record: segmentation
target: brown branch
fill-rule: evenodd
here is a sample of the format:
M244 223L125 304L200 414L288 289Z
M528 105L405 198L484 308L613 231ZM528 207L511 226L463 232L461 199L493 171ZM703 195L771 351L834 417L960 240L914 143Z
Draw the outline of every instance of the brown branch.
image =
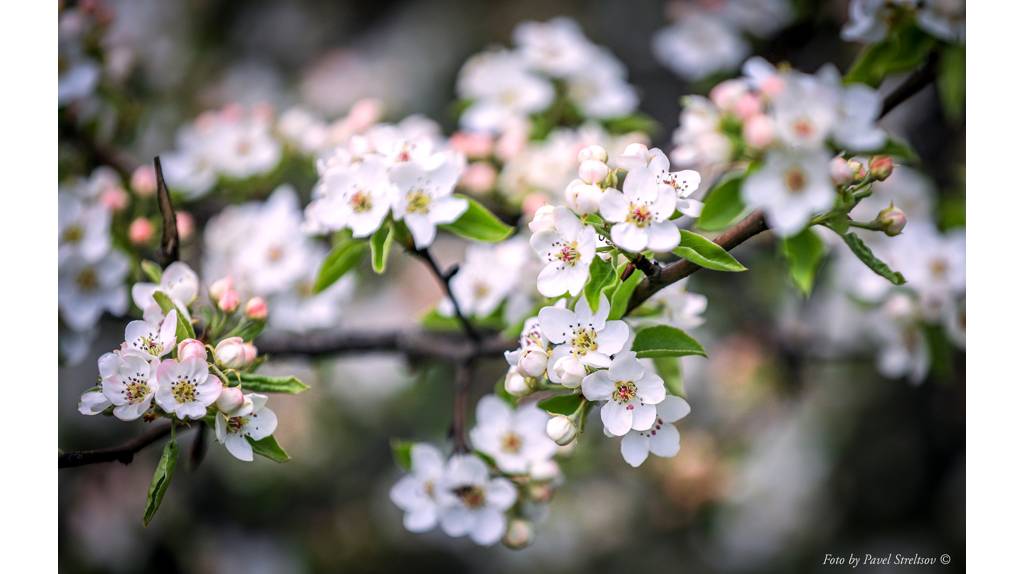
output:
M879 120L911 97L915 95L934 81L936 77L938 62L938 53L933 51L928 57L924 65L913 72L898 86L884 98L879 115Z
M151 444L170 434L172 423L158 425L135 438L119 446L109 448L61 453L59 457L58 468L68 468L100 463L117 461L126 464L131 463L135 454Z
M273 356L297 356L310 357L333 356L360 353L400 353L412 358L436 358L457 362L473 357L499 357L505 349L515 346L515 343L497 335L483 338L476 346L465 338L445 333L415 331L365 331L337 331L335 332L313 333L300 336L278 333L264 334L255 342L260 351Z
M466 417L469 389L473 374L473 361L472 358L457 363L455 372L452 421L450 429L450 436L453 443L453 449L455 453L462 454L468 452L466 437Z
M161 253L165 267L179 259L179 240L176 215L164 177L159 156L153 158L157 182L158 204L162 219Z
M451 287L451 280L458 270L457 266L446 272L442 271L431 253L425 249L415 249L410 252L422 260L428 267L437 280L441 285L452 304L455 316L461 327L469 339L474 342L478 342L482 339L479 334L468 319L463 313Z

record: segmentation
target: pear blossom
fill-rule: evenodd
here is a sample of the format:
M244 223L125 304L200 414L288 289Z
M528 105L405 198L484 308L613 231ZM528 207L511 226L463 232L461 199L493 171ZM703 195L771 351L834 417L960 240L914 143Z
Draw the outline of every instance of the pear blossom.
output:
M639 467L647 458L650 453L660 457L671 458L678 453L680 436L678 430L673 424L688 415L690 411L690 405L680 397L670 395L656 405L656 417L652 426L646 430L631 430L624 436L620 445L620 450L624 460L633 467Z
M607 320L610 308L607 298L602 294L596 314L583 297L578 301L574 311L551 306L543 308L539 313L540 329L544 336L555 345L548 362L548 374L552 382L578 387L577 377L586 373L586 367L607 368L612 362L611 356L622 351L629 336L629 329L626 323L620 320Z
M679 19L674 25L656 32L653 39L653 50L657 59L680 77L691 80L698 80L718 71L737 67L749 51L749 44L736 29L720 19L701 13L691 13Z
M892 378L906 377L909 382L916 385L922 383L927 375L931 360L930 352L927 340L918 320L920 311L911 295L904 293L896 293L885 302L880 310L874 334L879 343L876 360L877 368L884 376Z
M793 147L809 150L819 150L840 118L840 105L841 97L838 74L833 67L824 67L817 76L799 73L791 73L786 76L784 89L773 101L772 116L775 121L777 133L781 141ZM858 90L851 93L851 104L865 94Z
M513 32L514 43L528 64L534 68L554 77L564 77L576 74L589 68L596 48L585 36L576 22L568 18L561 17L545 22L532 21L520 23Z
M696 328L704 324L705 320L703 316L708 304L708 298L704 295L690 291L687 287L687 281L683 279L660 290L651 298L652 302L662 305L667 315L669 322L681 329L688 330Z
M526 319L519 339L520 347L513 351L506 351L505 356L507 363L524 377L538 378L545 374L551 349L551 345L541 330L539 318L535 316ZM564 308L566 300L562 299L555 306Z
M451 537L469 536L477 544L488 546L497 542L504 535L507 524L505 513L515 502L518 496L512 482L504 478L489 478L487 467L481 459L473 455L455 455L450 458L446 466L442 482L436 494L441 504L440 521L442 530Z
M79 413L85 415L95 415L100 414L113 405L101 390L91 390L82 394L79 401L78 408Z
M856 84L845 87L842 91L838 111L839 116L833 130L833 139L841 146L854 151L862 151L878 149L884 144L887 136L885 131L876 124L882 105L881 98L876 90L861 84Z
M265 406L268 399L266 395L251 393L246 396L246 407L231 415L220 412L216 415L215 424L216 439L236 458L243 461L253 461L253 450L249 440L258 441L272 435L276 429L278 421L275 413Z
M390 173L391 179L397 189L393 206L395 219L405 223L413 237L416 247L420 249L430 246L436 235L437 225L453 223L468 209L468 201L462 198L452 197L452 192L464 168L465 160L461 154L443 153L434 157L428 164L412 161L402 163L392 168Z
M119 419L126 421L134 420L140 417L150 408L153 397L157 389L156 374L158 363L157 357L128 351L121 353L108 353L100 358L101 383L103 395L114 405L113 415Z
M58 195L58 263L62 264L71 257L80 257L90 262L94 262L103 257L110 249L110 212L100 204L89 205L71 192L61 191Z
M700 215L703 205L700 201L688 198L700 187L701 179L700 173L694 170L685 170L671 171L670 161L663 151L657 148L651 148L639 143L628 145L618 162L629 169L636 167L646 167L652 171L659 185L669 187L677 197L676 209L685 215L696 217Z
M220 394L223 386L219 378L209 373L207 361L196 358L182 360L164 359L156 370L158 385L155 397L157 404L165 411L183 419L189 418L199 419L205 416L207 407L214 403Z
M444 478L445 461L440 451L432 445L420 443L411 447L411 464L410 473L402 478L390 489L390 498L394 504L405 512L403 523L407 530L414 532L423 532L433 529L437 524L441 510L439 506L438 494Z
M321 174L321 178L314 191L314 200L306 209L306 221L316 232L335 231L344 228L350 228L354 237L362 238L372 235L380 226L390 210L398 192L388 176L387 164L381 157L369 156L359 163L351 166L331 168Z
M74 257L59 265L58 284L58 304L61 318L67 326L76 331L84 331L92 328L106 310L116 315L122 315L127 311L128 299L124 280L129 270L128 258L118 250L112 250L94 263L81 258Z
M492 314L517 286L518 279L523 273L529 255L529 249L526 239L522 237L516 237L498 244L474 244L467 247L464 262L460 265L456 274L451 278L451 288L462 313L472 316L486 317ZM445 298L438 306L438 311L445 316L451 316L454 312L450 299Z
M542 230L533 234L530 240L531 247L546 263L537 278L537 287L541 294L548 297L555 297L568 293L574 297L580 293L589 276L589 266L596 253L597 234L593 228L585 225L567 208L557 207L553 211L554 228Z
M639 99L635 89L625 80L626 73L624 65L608 52L595 46L586 68L574 74L567 79L567 87L568 97L576 103L582 113L588 117L601 119L626 116L635 110Z
M920 297L922 312L926 319L933 321L940 319L945 308L966 291L966 240L964 230L960 228L943 234L932 228L918 228L907 234L905 246L908 252L901 265L909 285L917 291Z
M131 350L152 358L160 358L169 353L175 348L176 336L176 330L178 319L176 310L172 310L165 316L147 320L137 320L129 322L125 329L125 347ZM205 360L205 348L202 356Z
M148 318L162 315L162 311L153 296L156 291L160 291L167 295L182 313L188 318L188 306L197 299L199 291L199 280L195 272L186 264L180 261L170 264L163 272L159 285L148 282L135 283L131 290L133 300L138 307L143 310L144 316Z
M823 149L803 151L770 151L763 167L747 178L742 187L742 192L745 202L752 207L764 209L767 222L779 236L786 237L794 235L804 229L814 215L828 210L834 205L836 194L829 171L829 156Z
M490 456L501 471L510 474L526 474L533 463L547 460L554 456L557 446L547 435L544 430L549 416L534 405L524 405L514 410L497 396L487 395L479 401L476 411L476 426L471 429L469 437L475 449Z
M548 108L555 96L554 89L549 81L529 69L528 62L520 54L506 50L494 50L475 55L466 62L459 74L457 90L460 97L474 101L460 117L460 124L469 131L498 132L509 122Z
M237 369L245 367L249 365L255 360L257 353L256 347L251 343L244 341L241 337L236 336L223 339L216 345L214 353L217 363L224 367Z
M607 220L615 223L610 230L613 243L628 251L639 252L648 249L658 252L666 252L678 246L680 238L678 228L669 221L676 208L677 197L675 191L670 186L660 185L656 175L648 167L639 167L629 171L624 182L622 193L615 189L606 190L601 200L601 214Z
M655 422L657 414L655 406L666 398L665 382L656 374L645 369L631 350L617 355L612 361L608 369L602 369L590 374L583 380L582 387L584 396L590 401L606 401L601 410L601 418L606 431L615 436L622 436L628 433L631 429L641 431L651 429Z

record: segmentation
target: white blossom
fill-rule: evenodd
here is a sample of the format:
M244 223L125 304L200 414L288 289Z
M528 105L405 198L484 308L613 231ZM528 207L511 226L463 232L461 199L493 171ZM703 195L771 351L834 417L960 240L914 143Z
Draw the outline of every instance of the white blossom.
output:
M527 474L532 464L550 459L555 453L557 446L547 435L545 431L548 415L533 404L521 406L514 410L497 396L487 395L479 401L476 411L476 425L470 432L470 439L474 448L494 459L496 465L502 472L510 474Z
M108 311L114 315L123 315L127 310L128 298L124 280L129 270L129 263L127 257L117 250L112 250L99 260L92 263L80 258L71 258L59 267L58 284L58 303L62 320L71 328L78 331L88 330L93 327L104 312Z
M443 153L435 155L428 164L412 161L401 163L391 169L390 176L396 188L393 207L395 219L405 223L413 237L416 247L420 249L430 246L436 235L437 225L453 223L467 210L469 204L465 198L452 197L452 192L464 168L465 160L461 154Z
M774 231L782 237L789 237L803 230L814 215L828 210L833 206L836 195L829 172L829 156L824 150L804 151L770 151L762 168L747 178L742 187L743 198L749 206L764 209L766 219Z
M597 234L593 228L583 224L568 208L558 207L553 213L554 228L542 230L533 234L530 240L530 245L546 264L537 277L537 288L545 297L555 297L568 293L573 296L580 294L589 276L589 266L596 253Z
M739 65L749 51L749 45L738 31L721 20L701 13L692 13L682 18L673 25L656 32L653 39L653 51L659 61L681 77L691 80L698 80L718 71L734 68Z
M433 529L437 524L441 512L438 494L443 485L445 461L440 451L431 445L421 443L411 446L411 466L410 473L402 478L390 489L390 497L393 503L405 512L403 522L406 529L412 532L423 532Z
M607 320L610 308L607 298L602 294L596 313L592 312L586 298L581 298L577 303L574 311L556 307L545 307L539 312L540 328L544 336L555 345L548 363L548 374L552 382L578 387L580 380L566 380L565 374L585 374L587 366L595 368L606 368L612 364L611 356L622 351L629 336L629 329L626 323L620 320Z
M624 182L622 193L615 189L606 190L601 200L601 214L607 221L616 223L611 227L611 238L616 245L628 251L639 252L649 249L656 252L667 252L679 245L680 237L679 230L669 219L675 211L677 199L675 190L667 185L662 185L655 174L647 167L638 167L629 171Z
M159 360L153 356L129 351L117 353L107 353L99 359L102 393L114 407L113 414L119 419L127 421L134 420L142 416L150 407L157 388L156 373Z
M258 441L272 435L276 429L278 420L276 414L266 406L268 398L264 395L252 393L246 396L245 407L233 414L218 412L216 416L215 427L216 439L236 458L243 461L253 461L253 450L249 440Z
M472 100L472 104L465 111L460 118L461 125L468 130L492 132L500 131L508 122L548 108L554 98L554 89L549 81L529 69L527 61L518 53L505 50L483 52L470 58L459 73L458 92L461 98Z
M363 238L372 235L379 227L390 210L398 192L388 176L388 165L385 160L377 156L368 156L357 164L329 167L321 174L321 178L314 190L314 199L306 209L306 221L316 232L335 231L345 228L351 229L354 237Z
M620 445L620 450L624 460L633 467L639 467L647 458L649 454L667 458L673 457L678 453L680 436L678 430L673 423L687 416L690 411L690 405L680 397L670 395L656 405L656 417L652 426L646 430L631 430L624 436Z
M181 362L171 359L164 359L157 369L158 388L155 396L157 404L165 411L173 414L180 419L199 419L205 416L207 407L215 402L222 390L222 381L217 377L209 373L208 365L204 359L192 358Z
M195 272L185 263L178 261L171 264L163 271L159 285L148 282L135 283L131 291L133 300L138 307L143 310L144 316L149 317L161 316L162 312L154 297L154 293L159 291L167 295L180 311L188 317L188 307L198 298L199 288L199 280Z
M176 330L178 319L177 311L172 309L166 316L157 316L142 320L129 321L125 329L125 348L150 358L160 358L169 353L175 348L176 338Z
M90 205L69 191L60 191L58 195L58 263L62 264L72 257L80 257L90 262L94 262L106 255L111 246L110 235L110 213L105 207L98 203Z
M582 388L584 396L590 401L606 401L601 410L601 418L606 431L615 436L623 436L631 430L644 431L652 428L656 419L656 405L664 400L666 396L664 381L656 374L645 369L631 350L618 354L611 362L609 368L596 371L583 379Z
M483 461L473 455L454 455L447 463L441 487L437 495L442 507L440 518L441 529L450 536L457 537L468 535L476 544L491 545L497 542L505 532L507 521L504 513L515 503L517 496L515 486L506 478L489 478L487 468Z

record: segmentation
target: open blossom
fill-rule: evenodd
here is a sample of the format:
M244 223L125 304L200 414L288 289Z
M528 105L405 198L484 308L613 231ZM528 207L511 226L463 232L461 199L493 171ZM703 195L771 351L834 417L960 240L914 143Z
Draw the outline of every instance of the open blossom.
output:
M410 473L402 478L390 489L390 497L393 503L405 512L403 522L406 529L412 532L423 532L433 529L437 524L440 513L439 503L437 495L440 488L445 469L445 461L440 451L432 445L424 444L416 444L411 447L411 466Z
M159 358L174 350L176 338L177 314L176 310L172 310L166 316L148 320L137 320L129 322L125 330L125 347L149 357ZM205 349L202 355L205 359Z
M468 209L468 202L462 198L452 197L452 192L466 164L462 154L442 153L435 156L425 165L415 161L401 163L391 169L391 179L397 189L393 206L395 219L403 221L409 229L417 248L425 248L432 243L436 235L437 225L453 223Z
M128 301L124 280L129 270L128 258L118 250L112 250L95 262L89 262L81 258L72 258L59 266L58 285L58 304L62 320L73 330L84 331L93 328L104 312L108 311L115 315L121 315L126 312Z
M548 415L534 405L524 405L514 410L501 399L493 395L489 395L482 398L477 406L476 413L477 424L470 432L470 439L474 448L493 458L498 468L503 472L511 474L524 474L528 472L532 464L547 460L554 456L557 446L547 435L545 431Z
M656 58L682 78L698 80L718 71L736 67L748 53L749 45L738 31L720 19L699 13L693 13L681 18L673 26L660 30L654 35L653 50Z
M622 193L614 189L607 190L601 200L601 214L607 220L616 224L611 227L612 242L628 251L639 252L648 249L658 252L670 251L679 244L680 237L678 229L669 219L675 211L677 199L674 189L666 185L661 185L653 172L648 167L639 167L629 171L624 182Z
M621 352L629 336L629 329L626 323L620 320L607 321L610 308L607 298L602 294L597 312L593 313L584 297L578 301L574 311L556 307L544 307L539 314L541 333L556 346L552 352L548 364L548 375L553 382L572 387L578 386L586 372L586 367L605 368L612 364L611 355Z
M466 62L459 74L458 85L459 97L474 101L460 117L460 124L468 130L488 132L497 132L510 122L547 108L555 97L554 89L548 80L530 70L528 63L520 54L506 50L494 50L473 56Z
M678 430L673 423L687 416L690 411L690 405L682 398L670 395L656 405L656 417L654 422L648 430L631 430L624 436L620 446L621 453L625 461L633 467L639 467L647 458L649 454L667 458L673 457L678 453L680 437Z
M127 421L134 420L142 416L150 407L157 388L156 372L158 363L155 357L128 351L121 353L107 353L99 359L102 393L114 406L113 415L119 419Z
M489 478L487 467L481 459L473 455L454 455L447 463L442 483L437 494L441 505L440 522L442 530L451 537L469 536L476 544L491 545L497 542L505 532L507 521L505 513L516 501L517 495L514 485L506 478Z
M389 211L396 196L395 186L388 177L387 164L381 157L369 156L357 164L325 168L314 191L314 200L306 209L307 223L316 231L335 231L345 228L351 229L354 237L362 238L372 235L380 226Z
M132 297L136 305L143 311L146 318L163 314L153 296L156 291L160 291L167 295L180 311L187 316L188 312L187 308L197 298L199 291L199 283L198 276L187 264L180 262L174 262L164 269L159 285L147 282L136 283L132 288Z
M500 305L515 289L530 255L526 240L522 237L516 237L496 245L474 244L467 247L464 261L451 281L451 288L461 311L465 314L478 317L487 317L496 311ZM454 312L450 299L444 299L439 305L438 312L450 317Z
M671 171L670 161L663 151L657 148L651 148L636 142L625 149L619 163L628 169L635 167L645 167L650 169L659 185L671 189L677 199L676 209L685 215L696 217L700 215L703 205L700 201L688 198L699 188L701 181L700 173L694 170L685 170Z
M791 73L785 76L785 89L773 100L773 113L779 138L790 146L809 150L821 148L839 118L839 104L841 96L834 68L826 67L816 76L799 73Z
M156 402L163 410L182 419L188 418L199 419L205 416L207 407L216 401L222 390L222 383L220 379L210 374L205 360L194 358L179 362L173 359L164 359L157 369L158 388L156 394Z
M575 21L564 17L559 17L546 22L528 21L518 25L513 34L514 41L519 51L529 65L554 77L564 77L580 73L588 67L596 47L585 36Z
M921 384L928 373L931 358L928 342L919 320L920 308L912 296L908 293L896 292L879 308L877 320L873 323L877 326L873 333L879 344L879 348L876 360L877 369L885 376L892 378L906 377L911 384Z
M266 406L268 398L264 395L252 393L245 396L245 408L238 410L235 414L218 413L216 417L215 428L217 440L235 457L240 460L247 461L253 461L253 450L249 440L258 441L272 435L276 429L278 421L275 413Z
M580 294L589 276L589 266L596 253L597 236L594 228L584 225L568 208L556 207L551 214L553 227L535 230L529 244L546 263L537 278L537 287L541 294L548 297L555 297L568 293L573 296Z
M656 405L664 400L666 395L664 382L658 375L645 369L637 359L635 353L629 351L618 354L612 361L609 368L597 371L587 376L582 382L583 394L590 401L606 401L601 410L601 418L607 432L615 436L622 436L631 430L649 430L654 425L656 417Z
M103 257L110 249L110 212L100 204L88 204L72 192L62 190L58 195L58 261L61 265L70 258L80 257L90 262L94 262Z
M764 209L768 223L777 234L783 237L792 236L804 229L814 215L828 210L834 205L836 194L829 171L829 156L824 150L798 151L770 151L762 169L748 177L741 188L744 199L749 206Z
M708 298L704 295L690 291L686 286L686 279L672 284L660 290L652 297L650 301L663 305L670 323L685 331L703 325L705 321L703 314L707 310Z

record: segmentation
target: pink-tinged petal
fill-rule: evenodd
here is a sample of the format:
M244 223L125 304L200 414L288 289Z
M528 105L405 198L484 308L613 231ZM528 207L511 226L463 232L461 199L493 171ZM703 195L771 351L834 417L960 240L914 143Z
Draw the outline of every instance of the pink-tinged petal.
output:
M553 307L544 307L539 313L540 329L544 336L553 343L558 344L565 342L570 334L570 326L576 317L570 310Z
M666 423L662 425L660 429L650 431L650 451L657 456L666 458L673 457L678 453L680 446L680 436L678 430L674 425Z
M485 508L475 512L475 523L470 533L471 539L476 543L483 546L489 546L494 544L499 541L504 534L506 526L506 520L503 513L493 508Z
M667 395L663 401L657 404L657 409L659 417L664 421L672 424L690 414L691 408L687 401L679 397L672 395Z
M635 408L633 413L632 430L639 431L645 431L651 428L654 424L657 417L656 407L653 405L636 403L634 403Z
M219 378L213 375L207 375L205 380L201 380L196 389L197 393L196 401L205 408L215 402L220 395L223 389L223 383Z
M224 445L228 452L238 459L244 461L249 462L253 461L253 452L251 444L247 441L245 437L239 434L233 434L226 437Z
M652 372L647 371L642 378L636 381L637 389L637 395L642 401L648 405L655 405L663 401L666 397L666 392L663 379L659 376Z
M605 326L597 335L598 352L605 355L613 355L622 351L629 337L629 327L624 321L618 320L607 321Z
M614 243L623 249L632 252L638 252L642 251L647 247L648 241L648 232L630 223L616 223L611 230L611 236Z
M623 439L620 445L620 451L625 461L633 467L638 467L647 459L649 452L649 438L638 432L629 432Z
M655 223L648 227L648 248L655 252L666 252L670 251L678 246L680 242L680 235L679 230L672 222L664 221L665 222Z
M176 340L176 331L178 319L178 315L176 310L172 309L166 316L161 324L158 339L161 347L160 352L160 356L169 352L174 347Z
M607 220L613 222L624 222L627 216L629 208L628 203L622 193L614 189L608 189L603 194L600 201L600 212L602 217Z
M632 410L627 409L625 405L610 400L601 408L601 418L606 430L615 436L623 436L631 429L633 416Z
M605 400L609 400L614 389L614 383L609 377L608 371L604 370L600 370L590 374L585 377L582 384L582 392L587 399L592 401Z
M516 501L517 497L517 492L513 484L508 480L504 478L496 478L489 481L486 488L486 504L501 510L506 510L512 506Z

